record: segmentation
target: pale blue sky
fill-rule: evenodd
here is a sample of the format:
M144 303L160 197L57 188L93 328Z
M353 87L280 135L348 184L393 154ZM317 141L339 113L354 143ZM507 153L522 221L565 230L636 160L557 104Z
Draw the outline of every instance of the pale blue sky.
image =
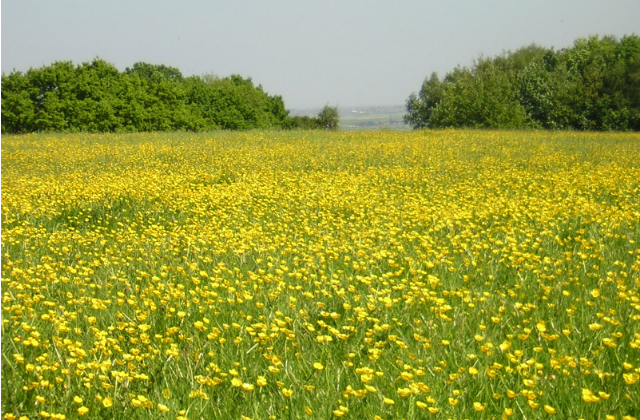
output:
M138 61L176 66L186 75L212 73L223 76L235 73L251 78L271 94L281 94L289 109L319 107L325 104L345 106L403 104L409 94L419 89L424 78L434 71L443 73L458 65L469 65L480 53L491 56L532 43L559 49L571 45L575 38L596 34L622 35L640 32L640 0L466 1L461 0L439 1L336 1L324 0L270 1L162 1L110 0L106 1L4 0L1 5L2 19L2 72L23 71L59 60L71 60L78 63L100 57L123 69Z

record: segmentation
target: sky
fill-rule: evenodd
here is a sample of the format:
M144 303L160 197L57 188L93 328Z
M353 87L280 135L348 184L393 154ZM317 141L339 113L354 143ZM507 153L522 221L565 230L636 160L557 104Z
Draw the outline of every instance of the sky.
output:
M620 36L640 33L640 0L531 0L374 1L326 0L193 1L91 0L74 1L52 0L2 0L1 5L1 72L22 71L69 59L77 64L100 57L122 70L138 61L178 67L185 76L211 73L221 76L236 74L251 78L269 93L282 95L288 109L318 108L326 104L342 106L402 105L411 93L419 90L423 80L434 71L442 75L458 65L467 66L480 55L492 56L533 43L558 49L571 46L576 38L595 34Z

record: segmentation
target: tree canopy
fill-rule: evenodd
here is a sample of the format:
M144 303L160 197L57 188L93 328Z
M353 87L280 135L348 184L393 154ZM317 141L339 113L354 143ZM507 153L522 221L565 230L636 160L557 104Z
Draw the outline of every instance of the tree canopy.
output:
M471 67L459 67L448 73L441 80L435 72L425 80L419 93L410 95L406 104L408 113L404 120L415 128L471 127L478 128L535 128L589 130L640 130L640 37L632 35L621 38L593 36L576 40L572 47L557 51L533 45L492 58L479 57Z
M267 94L260 86L255 86L251 80L237 75L221 78L209 75L184 77L178 69L169 66L137 63L121 72L112 65L100 59L74 66L71 62L56 62L48 66L2 76L2 133L23 133L41 131L82 132L122 132L186 130L195 131L223 129L288 128L291 122L281 96Z

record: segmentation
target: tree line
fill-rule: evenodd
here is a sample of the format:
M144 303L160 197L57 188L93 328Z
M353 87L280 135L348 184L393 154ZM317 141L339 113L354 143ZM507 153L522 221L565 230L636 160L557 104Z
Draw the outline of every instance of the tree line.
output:
M339 120L338 108L325 106L317 117L290 116L281 96L267 94L260 85L255 86L251 79L235 75L223 78L211 75L184 77L177 68L138 62L122 72L102 59L76 65L71 62L56 62L48 66L2 75L1 108L1 128L3 133L23 133L45 131L78 132L197 131L224 129L337 129ZM418 94L413 94L407 99L405 121L415 128L471 127L476 128L528 128L594 130L640 130L640 37L633 35L618 39L613 36L580 38L571 47L559 50L532 45L491 58L479 57L470 67L458 67L441 78L435 73L425 80Z
M425 80L418 94L411 94L406 103L407 113L404 121L416 128L472 127L477 128L528 128L594 130L640 130L640 37L633 35L618 39L613 36L581 38L576 40L572 47L557 51L532 45L491 58L480 57L469 67L458 67L441 78L435 73Z
M3 133L22 133L48 131L73 132L199 131L225 129L241 130L270 128L291 129L338 128L337 108L326 106L317 117L290 117L281 96L267 94L261 86L255 86L251 79L235 75L223 78L211 75L184 77L178 69L169 66L138 63L122 72L104 60L97 59L76 66L71 62L60 62L23 72L15 72L2 76L1 109L1 128Z

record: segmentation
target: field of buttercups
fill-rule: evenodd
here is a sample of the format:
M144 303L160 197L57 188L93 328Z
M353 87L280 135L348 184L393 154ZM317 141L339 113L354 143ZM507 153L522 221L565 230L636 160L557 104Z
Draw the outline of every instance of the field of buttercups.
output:
M99 135L31 135L2 137L2 415L4 419L305 419L621 419L640 417L640 134L463 131L409 132L255 132L244 133Z

